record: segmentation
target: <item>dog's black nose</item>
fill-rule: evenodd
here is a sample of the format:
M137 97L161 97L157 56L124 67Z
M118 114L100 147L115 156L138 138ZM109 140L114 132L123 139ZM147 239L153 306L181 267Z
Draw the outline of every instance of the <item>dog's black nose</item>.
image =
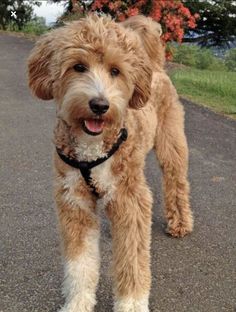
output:
M109 103L106 99L102 98L94 98L89 101L90 110L91 109L95 114L99 115L103 115L102 114L106 113L109 108Z

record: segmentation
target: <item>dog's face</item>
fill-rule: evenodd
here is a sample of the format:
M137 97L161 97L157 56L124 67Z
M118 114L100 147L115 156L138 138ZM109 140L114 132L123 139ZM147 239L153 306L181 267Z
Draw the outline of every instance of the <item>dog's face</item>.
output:
M42 37L38 42L29 59L29 86L38 97L45 100L55 98L57 105L57 114L70 126L77 129L78 133L95 137L115 129L120 129L128 107L137 108L143 107L149 98L152 72L148 57L137 34L129 28L129 30L109 19L104 17L91 16L56 30Z

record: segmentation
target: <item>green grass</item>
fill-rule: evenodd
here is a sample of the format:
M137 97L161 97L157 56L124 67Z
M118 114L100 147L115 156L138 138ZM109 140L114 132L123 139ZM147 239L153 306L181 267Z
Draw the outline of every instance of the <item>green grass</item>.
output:
M174 70L170 72L170 76L180 95L193 101L198 103L209 107L220 113L226 114L232 116L230 117L236 118L236 73L232 72L200 70L188 67L183 68Z

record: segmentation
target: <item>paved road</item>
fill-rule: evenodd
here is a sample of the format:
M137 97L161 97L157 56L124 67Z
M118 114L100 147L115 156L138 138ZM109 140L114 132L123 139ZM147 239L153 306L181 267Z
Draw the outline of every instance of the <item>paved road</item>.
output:
M31 42L24 39L0 35L0 123L1 217L0 235L1 239L0 250L1 254L0 287L0 312L55 312L63 301L60 292L60 285L62 277L62 268L51 184L52 168L51 156L53 148L51 141L54 116L55 112L53 102L43 103L32 98L27 88L25 61L32 46ZM153 312L236 312L236 187L236 122L232 121L192 104L185 102L186 112L186 128L190 149L190 178L192 189L192 202L195 218L195 231L188 237L178 240L166 236L163 231L164 227L159 169L152 153L148 156L146 173L155 198L153 224L152 260L153 283L150 301L150 307ZM112 312L111 278L108 268L111 260L109 224L103 221L102 250L103 263L101 280L98 292L97 312Z

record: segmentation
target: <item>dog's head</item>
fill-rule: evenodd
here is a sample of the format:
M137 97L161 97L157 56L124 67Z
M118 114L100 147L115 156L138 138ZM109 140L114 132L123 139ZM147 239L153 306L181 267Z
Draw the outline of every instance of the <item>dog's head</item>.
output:
M70 125L79 129L89 135L98 135L104 132L121 126L128 107L136 109L143 107L149 98L152 73L150 61L136 32L130 29L126 29L123 25L116 23L109 18L93 15L69 24L64 27L55 30L43 36L37 43L30 56L28 63L29 85L35 95L44 100L56 99L58 115Z

